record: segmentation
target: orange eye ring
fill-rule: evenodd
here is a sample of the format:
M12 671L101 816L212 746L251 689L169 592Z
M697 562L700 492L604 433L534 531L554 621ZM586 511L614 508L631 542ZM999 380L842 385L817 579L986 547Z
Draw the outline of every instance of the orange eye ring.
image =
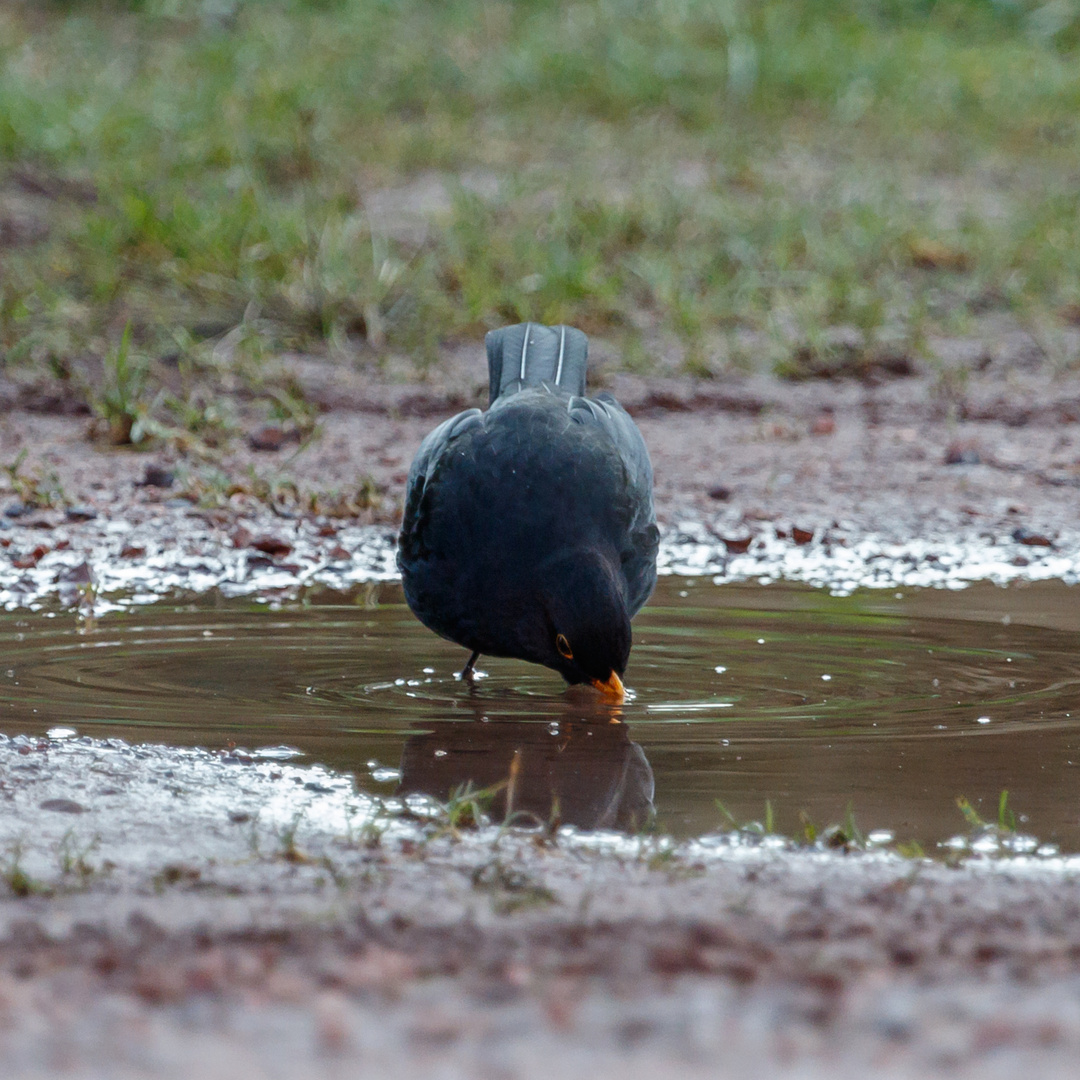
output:
M567 638L562 634L556 635L556 645L557 649L562 656L569 660L573 660L573 653Z

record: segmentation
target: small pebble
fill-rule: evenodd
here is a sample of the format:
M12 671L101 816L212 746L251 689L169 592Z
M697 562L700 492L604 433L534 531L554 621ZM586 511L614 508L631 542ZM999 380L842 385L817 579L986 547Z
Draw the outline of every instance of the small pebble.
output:
M951 443L946 451L944 461L945 465L973 465L981 463L981 456L978 450L971 444L957 443Z
M175 481L175 474L172 470L157 464L148 464L141 482L142 486L151 486L161 488L171 488Z
M288 435L280 426L268 425L258 429L250 434L248 440L249 445L253 450L265 452L275 452L281 449L288 440Z
M250 546L257 550L273 556L282 556L292 552L292 545L280 538L269 534L264 534L252 540Z
M753 537L746 537L737 539L721 538L728 552L732 554L742 554L747 552L753 540Z
M93 575L90 565L84 560L75 566L68 568L57 575L57 582L69 585L82 585L92 583Z
M1051 539L1044 535L1033 532L1025 528L1021 527L1014 530L1012 534L1012 539L1021 544L1028 546L1053 547L1053 543Z
M64 798L54 798L45 800L39 804L39 808L43 810L72 814L80 814L86 812L87 808L78 803L73 800Z

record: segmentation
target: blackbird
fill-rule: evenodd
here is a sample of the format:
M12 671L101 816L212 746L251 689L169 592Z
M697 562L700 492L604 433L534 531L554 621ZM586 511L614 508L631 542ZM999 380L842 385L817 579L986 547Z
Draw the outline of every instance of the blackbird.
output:
M586 398L587 337L576 328L526 323L491 331L486 338L489 369L489 409L469 409L440 424L425 438L411 467L397 555L406 601L428 628L473 652L461 676L469 678L480 654L525 659L557 670L570 684L589 683L619 700L631 645L631 618L647 600L655 584L658 537L652 494L652 467L642 436L625 410L608 393Z

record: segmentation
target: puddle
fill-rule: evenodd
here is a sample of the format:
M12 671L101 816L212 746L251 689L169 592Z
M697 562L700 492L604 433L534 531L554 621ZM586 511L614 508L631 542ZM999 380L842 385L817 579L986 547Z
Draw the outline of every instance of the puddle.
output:
M491 785L514 774L513 809L546 821L554 811L567 824L634 830L655 814L660 827L682 838L714 831L727 821L716 800L739 822L765 819L767 799L778 831L801 835L807 818L820 826L844 820L849 805L861 830L932 847L968 830L955 799L964 795L983 818L996 821L1003 789L1021 830L1070 853L1080 851L1080 609L1076 588L1053 582L943 590L863 590L842 598L796 585L714 585L706 579L667 577L636 623L636 645L626 680L636 696L617 713L585 691L565 692L554 673L508 660L481 661L488 674L472 692L453 677L466 654L422 629L405 607L397 584L368 585L349 594L316 589L274 607L212 593L183 605L167 602L115 611L87 626L65 609L0 613L0 732L117 737L133 742L209 747L298 748L306 761L356 773L361 790L384 796L421 791L443 799L459 784ZM270 761L289 752L263 749Z

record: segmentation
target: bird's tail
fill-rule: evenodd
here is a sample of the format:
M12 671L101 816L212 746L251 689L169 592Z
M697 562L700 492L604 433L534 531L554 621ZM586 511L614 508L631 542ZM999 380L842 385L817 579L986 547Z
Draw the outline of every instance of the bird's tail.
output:
M505 327L489 332L486 337L489 371L489 386L490 402L526 387L546 384L556 386L572 395L584 395L585 389L588 343L586 335L578 329L567 326L548 327L537 323L524 323Z

